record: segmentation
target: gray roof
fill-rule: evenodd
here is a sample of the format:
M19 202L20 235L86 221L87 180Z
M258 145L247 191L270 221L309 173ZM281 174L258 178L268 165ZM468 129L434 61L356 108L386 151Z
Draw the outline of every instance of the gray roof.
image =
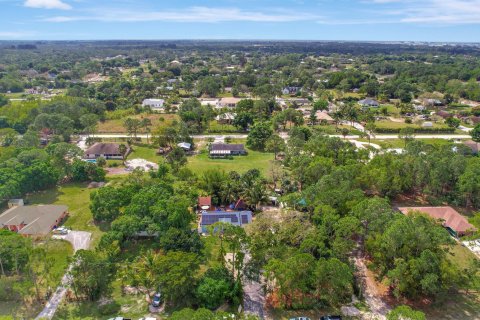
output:
M68 207L64 205L39 205L37 206L24 206L12 207L0 215L0 227L26 225L18 232L21 234L31 235L35 234L40 235L48 234L51 230L51 227L58 223L63 214L68 210Z
M224 222L228 221L232 224L242 226L240 225L251 223L252 219L252 212L250 211L204 211L201 215L201 225L204 226L211 225L217 222L223 221Z
M368 98L366 99L361 100L360 99L359 104L363 105L367 105L371 106L373 105L377 106L379 105L378 101L377 101L373 99Z
M242 144L230 144L218 143L214 143L216 144L212 144L210 148L211 151L224 151L222 150L231 151L244 151L244 145Z
M119 150L119 144L113 143L95 143L94 145L89 148L85 151L85 154L122 154Z

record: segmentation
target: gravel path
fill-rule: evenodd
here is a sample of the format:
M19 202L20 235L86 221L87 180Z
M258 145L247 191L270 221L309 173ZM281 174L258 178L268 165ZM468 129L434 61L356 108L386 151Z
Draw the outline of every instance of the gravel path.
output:
M67 272L62 278L60 286L58 286L56 291L51 297L47 303L44 308L40 313L34 320L47 319L52 319L58 307L62 301L67 291L70 281ZM66 235L55 235L51 238L58 239L62 239L70 242L73 246L74 252L81 249L85 250L89 248L91 237L91 233L82 231L71 231ZM69 265L69 270L71 267Z

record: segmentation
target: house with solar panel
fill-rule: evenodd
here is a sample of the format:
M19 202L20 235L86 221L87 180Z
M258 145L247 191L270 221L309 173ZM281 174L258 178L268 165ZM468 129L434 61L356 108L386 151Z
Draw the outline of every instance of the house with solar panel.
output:
M208 227L218 222L228 223L237 226L242 226L248 224L252 222L252 211L202 211L200 215L199 231L202 233L208 233Z
M210 144L209 155L212 158L227 158L233 156L246 155L247 151L245 149L243 144L232 144L218 143Z

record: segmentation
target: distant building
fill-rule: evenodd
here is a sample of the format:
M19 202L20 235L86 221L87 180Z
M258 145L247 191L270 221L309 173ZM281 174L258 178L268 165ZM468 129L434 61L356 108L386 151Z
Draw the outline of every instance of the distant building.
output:
M232 156L245 155L248 153L245 149L243 144L231 144L217 143L213 143L215 144L211 144L209 152L210 157L215 158L222 158Z
M205 197L200 196L199 198L198 196L198 209L205 211L206 210L211 210L212 206L211 196L203 196Z
M191 143L183 142L181 142L177 144L178 147L186 151L190 151L192 146Z
M302 88L301 87L293 86L289 86L282 89L282 94L285 95L294 95L301 91Z
M235 108L238 103L238 102L242 100L241 98L227 97L225 98L221 98L217 103L217 108Z
M368 98L358 101L358 103L363 107L377 107L379 106L379 102L373 99Z
M236 114L234 113L228 113L221 114L215 117L215 121L216 120L221 124L231 124L234 120L236 116Z
M149 106L152 110L157 111L163 111L164 109L164 103L165 103L164 99L145 99L144 101L143 99L142 106L145 107Z
M84 158L89 159L96 159L100 157L107 159L115 159L122 160L124 157L120 151L120 145L115 143L96 143L85 151ZM125 156L129 153L130 150L127 146L127 150Z
M479 154L480 146L480 144L474 141L470 140L468 141L463 142L463 144L471 149L473 154Z
M414 105L413 107L416 112L422 112L426 110L427 108L425 106L421 105Z
M10 208L0 215L0 227L27 236L42 236L48 234L51 230L55 229L68 214L68 207L64 205L39 205L37 206L15 206Z
M433 127L433 123L431 122L424 122L422 125L422 127L426 128L429 127Z
M218 222L228 223L237 226L242 226L248 224L252 222L252 211L202 211L200 219L200 229L202 233L208 233L208 227Z
M315 114L316 120L318 122L325 122L329 124L333 124L335 121L327 112L318 110Z
M413 211L418 211L426 214L432 218L436 220L440 220L442 224L450 233L456 237L471 233L471 232L476 231L475 227L469 223L467 219L451 207L447 206L442 207L399 207L398 210L406 215Z

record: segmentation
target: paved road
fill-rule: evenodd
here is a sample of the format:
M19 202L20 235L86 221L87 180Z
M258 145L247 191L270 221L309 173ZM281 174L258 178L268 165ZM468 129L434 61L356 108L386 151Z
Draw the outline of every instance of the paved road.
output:
M70 283L70 280L67 272L62 278L60 286L58 286L55 292L51 297L47 303L44 308L40 313L34 320L47 319L52 319L57 309L64 297L67 291L67 289ZM91 233L82 231L71 231L66 235L55 235L51 238L58 239L63 239L71 243L75 252L81 249L87 250L89 247L91 239ZM72 266L69 266L69 271Z
M417 139L469 139L472 137L468 134L419 134L413 136ZM192 137L195 139L203 139L214 138L223 139L227 137L238 139L245 139L249 135L243 134L229 134L225 135L193 135ZM126 138L130 137L126 134L120 133L115 134L95 134L95 137L102 138ZM373 140L379 140L398 139L398 135L393 134L389 135L379 135L377 134ZM349 135L344 138L349 139L358 139L361 138L357 135ZM280 133L280 136L286 140L289 136L285 133ZM144 134L138 134L137 137L140 138L145 138L148 136ZM328 135L334 137L338 137L343 138L343 135Z

